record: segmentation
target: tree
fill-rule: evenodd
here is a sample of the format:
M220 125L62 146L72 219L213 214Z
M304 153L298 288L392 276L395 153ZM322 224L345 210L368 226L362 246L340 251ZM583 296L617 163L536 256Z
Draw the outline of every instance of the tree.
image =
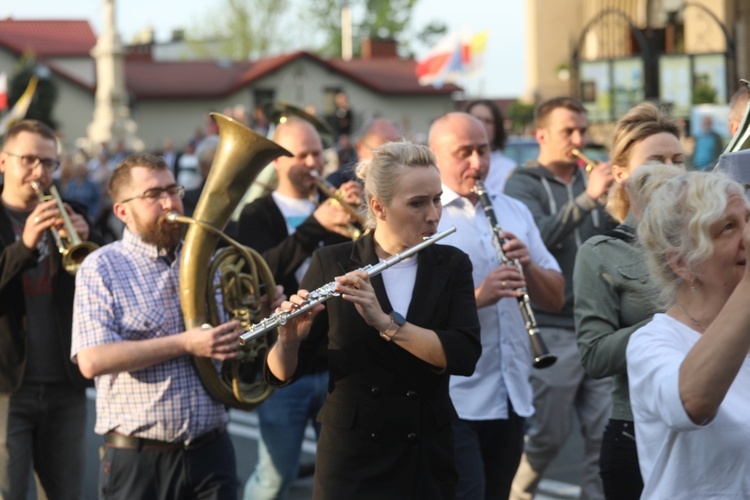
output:
M202 47L203 42L210 40L218 41L220 45L220 56L228 59L237 60L253 59L269 55L280 41L279 34L279 24L288 7L288 0L224 0L223 4L217 8L212 8L212 13L219 11L219 15L206 15L186 34L189 41L197 53L207 56L209 52Z
M50 77L50 72L48 68L37 65L33 54L27 53L20 58L17 68L9 83L8 92L9 107L11 108L19 99L26 89L33 75L38 76L38 82L35 94L24 118L39 120L56 130L58 124L52 115L58 95L58 89L56 84Z
M510 105L508 109L508 118L512 121L511 132L515 134L523 134L533 125L535 105L531 104L526 104L518 100L514 100Z
M305 21L318 31L321 41L316 52L325 57L341 57L341 10L347 5L354 11L364 13L353 29L353 46L355 54L359 54L362 40L366 38L392 39L396 41L401 52L405 53L409 52L411 42L415 39L423 43L431 44L436 36L443 35L447 30L446 25L438 22L432 22L414 35L409 31L413 9L418 0L318 0L308 4L303 15Z

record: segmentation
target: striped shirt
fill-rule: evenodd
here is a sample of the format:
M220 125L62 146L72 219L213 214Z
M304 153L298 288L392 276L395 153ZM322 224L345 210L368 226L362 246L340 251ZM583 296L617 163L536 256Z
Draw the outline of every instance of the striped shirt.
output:
M105 246L90 255L77 273L71 355L74 363L78 352L87 347L125 341L135 341L176 334L185 330L179 302L179 257L170 265L164 255L160 255L156 247L142 242L140 237L125 229L123 239ZM189 356L181 356L137 371L115 373L96 377L96 433L103 434L112 431L127 435L172 442L189 441L226 424L228 416L223 405L212 399L204 389Z

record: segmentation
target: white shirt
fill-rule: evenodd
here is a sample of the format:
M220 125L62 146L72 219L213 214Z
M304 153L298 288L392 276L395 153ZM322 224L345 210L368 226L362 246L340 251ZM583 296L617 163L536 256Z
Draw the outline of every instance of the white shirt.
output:
M399 313L405 318L409 308L416 280L418 264L418 259L414 256L403 260L384 270L381 274L388 299L393 310ZM381 258L378 263L385 262Z
M286 222L288 235L292 235L298 226L303 222L313 213L317 206L317 202L307 198L300 199L287 196L274 191L272 197L283 216ZM301 282L302 278L305 274L310 264L311 257L307 257L300 265L295 272L295 277L298 283Z
M490 152L490 167L485 182L485 186L491 191L502 193L507 179L511 173L517 166L514 160L506 156L499 150L495 150Z
M482 354L471 377L452 376L450 382L450 394L461 420L491 420L508 418L508 398L518 416L527 417L533 415L532 392L529 377L533 359L529 339L516 298L505 298L492 305L478 309L481 331ZM478 287L491 270L499 266L499 257L492 242L493 234L480 204L471 205L469 201L443 185L443 212L439 226L439 231L455 225L458 231L442 240L446 244L453 245L467 253L472 261L474 286ZM490 191L490 196L499 223L505 231L511 232L527 246L532 260L539 267L560 272L559 265L545 247L531 214L524 204L506 195Z
M746 358L712 421L705 425L697 425L691 421L684 408L679 393L679 369L688 352L701 337L699 333L665 314L656 314L651 322L638 330L630 337L626 353L631 402L634 416L639 465L644 482L643 499L750 499L750 385L750 359Z

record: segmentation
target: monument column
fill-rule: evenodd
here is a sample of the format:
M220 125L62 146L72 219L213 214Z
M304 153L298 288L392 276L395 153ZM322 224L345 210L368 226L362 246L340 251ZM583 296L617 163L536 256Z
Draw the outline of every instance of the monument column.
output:
M95 151L99 144L106 143L111 146L122 141L129 150L138 151L143 149L143 142L136 137L137 126L130 116L125 85L124 48L116 28L115 0L103 0L104 21L101 33L91 53L96 65L96 89L93 119L87 130L88 140L91 148Z

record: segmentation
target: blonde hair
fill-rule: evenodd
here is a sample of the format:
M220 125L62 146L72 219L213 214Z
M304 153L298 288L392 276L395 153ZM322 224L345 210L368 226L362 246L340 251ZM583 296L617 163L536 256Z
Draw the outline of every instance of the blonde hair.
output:
M680 135L678 128L668 115L651 102L643 102L630 109L617 123L615 129L610 150L611 164L627 167L630 161L631 153L634 145L653 135L660 133L669 133L679 139ZM615 219L621 222L626 218L630 209L630 201L623 185L615 184L609 194L606 209Z
M669 308L675 301L676 295L684 280L673 269L670 264L671 259L683 261L690 272L708 259L713 251L713 242L710 232L711 226L723 217L730 198L735 195L745 200L742 186L724 174L712 172L688 172L668 179L653 176L643 181L643 189L651 194L638 227L638 238L644 250L650 273L654 282L661 290L662 305ZM637 184L647 172L634 174L633 184ZM659 183L654 190L652 183Z
M396 193L401 175L405 169L413 167L429 167L436 168L435 157L427 146L419 145L404 141L387 143L373 150L371 159L359 162L356 167L356 176L363 182L366 208L367 227L375 228L375 217L370 208L370 201L376 197L383 205L388 206Z

